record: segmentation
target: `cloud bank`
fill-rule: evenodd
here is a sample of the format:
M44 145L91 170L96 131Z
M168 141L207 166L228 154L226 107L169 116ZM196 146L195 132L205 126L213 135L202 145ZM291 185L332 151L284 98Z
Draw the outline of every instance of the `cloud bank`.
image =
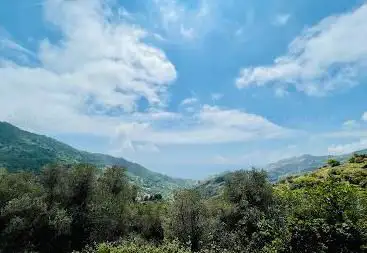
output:
M287 87L295 87L298 91L303 92L309 95L320 96L341 89L357 85L360 78L365 76L365 70L367 66L367 4L365 4L352 12L337 16L331 16L326 18L316 25L307 29L290 44L286 54L275 59L271 65L242 68L239 75L236 80L236 86L241 89L251 86L256 86L271 85Z

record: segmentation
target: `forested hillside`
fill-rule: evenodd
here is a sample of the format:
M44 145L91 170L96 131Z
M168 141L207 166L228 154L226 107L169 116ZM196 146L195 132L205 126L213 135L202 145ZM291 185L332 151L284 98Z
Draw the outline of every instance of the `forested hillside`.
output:
M0 252L69 252L126 253L138 252L147 253L177 253L200 252L204 253L301 252L367 252L367 155L355 155L343 164L335 160L329 160L326 166L308 174L289 177L274 185L269 181L266 171L238 171L227 175L224 181L223 191L215 197L203 198L196 189L186 189L176 192L173 200L158 198L140 200L136 197L139 189L130 183L123 169L116 167L111 167L102 171L91 165L75 165L71 167L49 166L41 170L39 174L20 172L14 173L1 170L0 175Z
M23 170L39 172L42 167L46 165L55 163L69 165L84 163L92 164L99 168L103 168L108 166L117 165L126 168L130 179L141 186L149 192L169 194L172 190L192 185L195 181L187 180L177 179L153 172L136 163L130 162L122 158L117 158L102 154L90 153L78 150L70 146L45 136L35 134L25 131L5 122L0 122L0 167L6 168L10 171L16 171Z

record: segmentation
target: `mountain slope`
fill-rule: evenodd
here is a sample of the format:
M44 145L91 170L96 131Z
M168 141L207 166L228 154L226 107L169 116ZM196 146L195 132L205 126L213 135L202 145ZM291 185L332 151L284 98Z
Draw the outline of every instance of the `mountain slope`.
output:
M281 160L277 162L270 164L264 168L268 173L270 181L274 183L278 181L283 178L294 175L298 175L314 171L323 166L327 163L327 160L332 159L337 160L343 163L350 157L354 154L345 154L338 156L320 156L304 155ZM197 187L200 192L205 196L211 196L219 194L221 191L227 178L231 176L231 172L226 172L228 173L221 174L200 183ZM356 154L367 154L367 149L365 150L357 151Z
M356 162L348 161L337 166L324 166L311 172L300 175L295 175L284 178L277 183L277 187L281 187L285 185L292 189L307 188L313 187L331 178L331 177L337 181L345 181L354 186L365 190L367 187L367 155L359 156L359 161Z
M177 188L190 186L194 182L190 180L175 179L149 170L138 164L130 162L122 158L118 158L107 155L91 153L78 150L70 146L51 138L41 135L34 134L20 129L6 122L0 122L0 167L6 168L10 171L25 170L37 171L44 166L51 163L62 163L66 164L85 163L90 163L102 168L106 166L118 165L127 169L129 175L132 180L142 186L145 190L155 192L167 192Z
M347 154L335 156L320 156L304 155L297 157L293 157L288 159L284 159L274 163L267 165L266 170L268 171L270 180L274 182L286 176L298 174L312 171L326 164L329 159L333 159L342 162L346 162L346 160L354 154ZM367 150L361 150L353 153L359 154L366 154Z

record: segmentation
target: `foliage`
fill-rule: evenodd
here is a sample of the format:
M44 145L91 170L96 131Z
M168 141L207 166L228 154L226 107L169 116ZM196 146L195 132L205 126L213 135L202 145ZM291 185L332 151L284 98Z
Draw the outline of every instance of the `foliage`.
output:
M333 159L329 159L327 162L328 165L332 167L340 166L342 164L338 161Z
M204 231L206 222L206 209L204 205L199 192L195 190L182 190L184 191L177 192L174 197L174 200L169 211L170 218L169 223L169 231L171 232L171 236L178 239L182 244L189 244L192 251L198 251L201 247L201 242L203 238Z
M367 154L361 154L355 153L349 160L350 163L366 163L367 161Z
M337 169L333 168L322 168L314 173L289 180L277 186L276 191L279 196L283 199L283 203L287 208L287 224L285 232L278 245L278 252L362 252L367 243L366 232L367 208L367 200L366 190L361 186L359 181L353 178L357 171L361 172L366 180L367 174L363 169L354 167L350 164L346 164L345 166ZM300 182L315 182L312 184L300 184ZM349 177L345 177L347 171L355 173L348 173Z
M31 133L20 129L10 124L4 122L0 122L0 168L4 167L13 172L23 170L33 171L39 173L42 167L51 164L56 164L73 165L81 163L87 164L92 164L99 168L110 167L114 165L126 168L128 173L129 180L140 186L147 192L155 194L162 194L166 197L174 190L191 186L194 182L190 180L176 179L157 173L151 171L138 164L130 162L122 158L116 158L108 155L89 153L75 149L65 144L48 137Z
M141 212L133 215L132 211L142 204L135 202L137 191L129 182L124 169L113 167L105 169L102 173L94 166L79 164L70 168L57 165L44 168L40 174L32 174L28 172L10 173L3 171L0 176L0 252L22 252L26 251L47 252L69 252L73 249L80 250L88 244L96 242L113 241L133 232L148 238L155 237L147 232L152 230L152 226L138 221L143 220L156 221L158 227L162 227L158 212L152 212L147 220L147 212ZM161 228L160 239L162 241L163 233Z
M224 197L230 207L219 215L219 220L216 231L214 234L214 239L221 247L234 250L236 252L258 252L262 250L266 244L271 242L277 235L282 225L282 215L281 210L273 193L271 185L267 179L267 174L263 171L239 171L234 173L226 185Z
M104 243L97 246L98 247L94 250L90 250L89 252L102 253L138 253L136 252L143 253L187 253L191 252L178 244L179 243L173 242L167 242L161 245L148 244L144 244L133 242L126 242L124 243L116 246L109 244Z
M212 253L282 252L286 253L297 252L365 252L367 248L367 161L363 160L334 166L325 166L313 172L299 176L291 176L274 185L269 180L266 172L255 170L234 172L225 176L220 180L224 191L211 198L203 198L198 189L186 189L175 192L173 199L165 199L159 194L148 195L147 199L141 197L143 193L136 185L132 185L126 170L117 166L111 166L102 170L93 165L77 164L72 166L58 165L49 165L36 174L28 172L11 172L0 168L0 252L68 252L77 251L89 253L98 252L122 253L129 252L185 253L189 252Z

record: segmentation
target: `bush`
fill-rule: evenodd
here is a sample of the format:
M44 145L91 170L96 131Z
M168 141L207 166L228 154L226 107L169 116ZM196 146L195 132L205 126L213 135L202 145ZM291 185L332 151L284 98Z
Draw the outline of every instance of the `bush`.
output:
M90 251L90 253L146 253L190 253L190 251L189 250L184 248L177 243L178 242L172 241L174 242L168 242L161 245L145 244L141 244L132 242L124 243L120 245L116 246L114 246L111 244L107 244L105 243L98 246L95 251Z
M327 162L327 163L330 167L334 167L339 166L342 164L338 161L333 159L329 159Z

